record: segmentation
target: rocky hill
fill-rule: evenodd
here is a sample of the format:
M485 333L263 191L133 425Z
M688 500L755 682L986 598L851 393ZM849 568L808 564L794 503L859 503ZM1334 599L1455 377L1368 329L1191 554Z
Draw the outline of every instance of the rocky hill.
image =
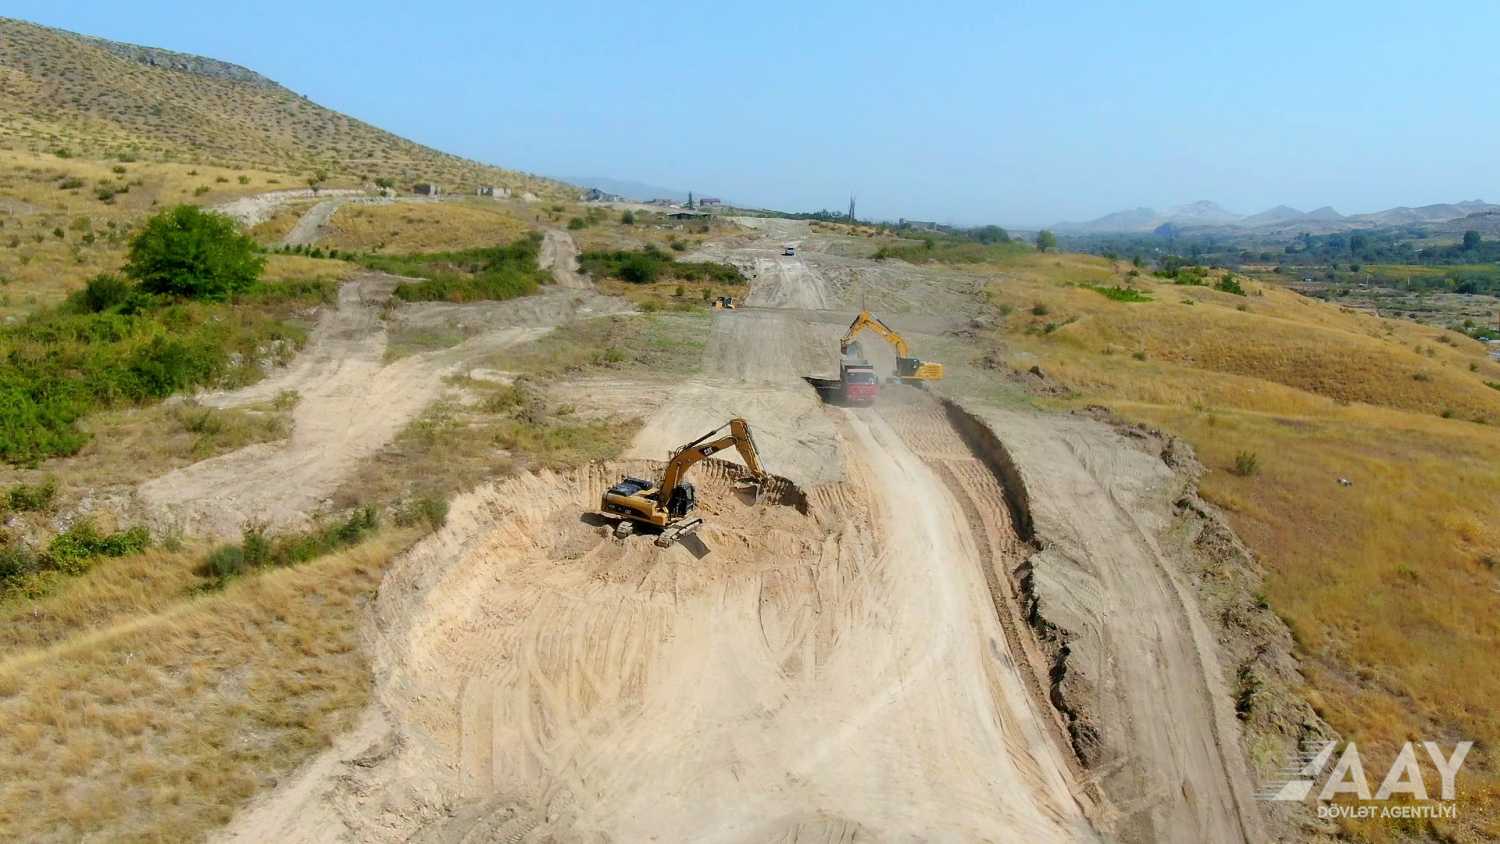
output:
M435 181L457 189L487 183L545 194L571 193L571 188L552 181L475 162L429 148L317 104L252 70L214 59L84 36L12 19L0 18L0 113L0 145L21 149L58 150L90 158L131 156L294 172L313 169L371 179L383 177L402 182Z

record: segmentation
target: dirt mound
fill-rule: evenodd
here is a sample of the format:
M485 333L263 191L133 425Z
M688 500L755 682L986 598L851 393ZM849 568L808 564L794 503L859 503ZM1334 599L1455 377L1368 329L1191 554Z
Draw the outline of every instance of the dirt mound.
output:
M1091 835L1045 740L1023 713L1028 701L1008 677L1007 647L995 637L973 549L940 508L898 513L877 492L921 470L918 462L858 461L851 480L802 490L784 481L772 482L758 501L736 493L739 466L714 460L693 469L706 525L699 535L709 552L699 557L682 545L660 550L646 535L614 540L609 523L593 514L602 491L623 475L652 475L660 463L627 460L570 472L525 475L479 489L456 500L448 526L418 546L389 572L376 607L377 699L390 733L347 755L346 774L282 791L239 820L230 835L247 839L304 840L795 840L870 836L976 839L1004 828L1027 840L1083 840ZM853 434L863 447L898 436L872 419ZM946 501L940 487L920 491Z

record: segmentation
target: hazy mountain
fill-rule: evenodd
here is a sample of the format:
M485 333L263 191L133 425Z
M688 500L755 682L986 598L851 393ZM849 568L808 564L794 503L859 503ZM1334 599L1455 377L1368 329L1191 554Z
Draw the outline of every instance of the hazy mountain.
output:
M1330 206L1323 206L1305 215L1305 219L1309 221L1330 222L1334 222L1346 219L1345 216Z
M1286 205L1279 205L1265 211L1244 218L1238 221L1239 225L1247 227L1255 227L1265 225L1273 225L1296 221L1305 218L1307 213Z
M1259 229L1282 232L1302 230L1324 232L1380 226L1437 223L1460 219L1470 215L1500 212L1500 206L1478 200L1413 207L1399 207L1377 212L1346 216L1327 205L1306 213L1282 204L1254 215L1239 216L1210 201L1201 200L1162 211L1144 207L1114 213L1086 222L1061 222L1052 227L1054 231L1065 234L1147 233L1168 225L1170 231L1199 228Z
M1086 222L1063 222L1055 224L1052 229L1061 233L1141 232L1151 231L1168 220L1165 216L1151 208L1141 207L1135 209L1117 212Z
M1225 209L1212 201L1202 200L1183 205L1166 210L1167 221L1183 226L1198 225L1225 225L1235 223L1242 219L1242 215L1236 214Z
M1500 210L1500 206L1492 205L1480 200L1471 200L1462 202L1447 204L1438 204L1416 207L1399 207L1373 213L1353 216L1349 219L1375 223L1379 225L1395 225L1416 223L1439 222L1456 219L1470 214L1495 210Z
M684 203L688 197L688 191L651 185L630 180L615 179L606 177L584 177L582 178L563 178L562 181L588 188L592 188L622 196L628 199L642 202L658 198L669 199Z

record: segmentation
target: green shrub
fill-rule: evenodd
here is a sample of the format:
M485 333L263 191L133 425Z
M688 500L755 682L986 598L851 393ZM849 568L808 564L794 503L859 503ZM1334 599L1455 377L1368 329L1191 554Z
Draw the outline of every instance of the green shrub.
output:
M1132 288L1117 286L1110 287L1100 286L1089 286L1089 288L1115 301L1136 303L1152 301L1152 297Z
M402 527L422 525L433 531L445 526L450 504L444 499L430 496L415 499L409 502L396 513L395 522Z
M423 278L421 282L404 282L395 287L394 296L405 301L440 301L463 302L483 300L503 300L531 294L550 281L550 276L537 267L541 235L531 234L505 246L439 253L420 253L408 255L366 255L358 260L367 267L396 274Z
M579 258L580 267L592 276L617 278L631 283L644 284L664 279L732 284L742 284L747 280L736 266L715 262L680 262L653 245L634 251L592 251L583 253Z
M149 292L199 299L222 300L234 292L246 289L257 281L265 264L253 239L242 234L228 217L203 211L193 206L181 205L153 216L131 242L125 272Z
M377 511L372 507L360 507L343 519L305 532L270 536L263 525L250 525L243 528L240 544L221 546L208 555L198 569L200 574L210 579L212 587L223 587L229 580L257 569L296 565L358 543L378 530L379 522Z
M288 347L303 334L256 310L187 302L174 303L134 290L124 302L103 312L92 312L81 304L87 294L85 290L66 306L37 314L22 323L0 327L0 429L0 460L26 462L77 451L88 439L73 423L94 410L126 403L154 400L194 386L240 382L258 372L253 362L269 343L282 342Z
M579 217L573 217L568 221L567 228L571 230L580 230L585 228L588 226L588 222Z
M1243 477L1249 477L1255 475L1259 469L1258 457L1255 452L1240 451L1236 456L1230 471L1234 474Z
M625 210L621 215L620 220L623 225L635 225L636 219L634 212L630 210Z
M83 290L76 293L71 297L80 309L89 313L99 313L124 304L134 291L131 285L116 276L109 274L101 274L89 280Z
M59 189L64 190L73 190L81 187L85 184L82 179L75 177L68 177L59 182Z
M227 581L244 573L247 568L241 546L235 545L226 545L215 549L206 557L202 566L203 573L207 576L220 583Z
M1218 290L1240 296L1247 296L1246 292L1237 280L1231 275L1226 274L1215 287Z
M101 556L118 557L143 551L149 544L150 538L149 533L143 526L108 534L101 534L90 519L81 519L66 531L55 536L49 542L45 555L46 568L69 574L80 574L88 569L94 559Z
M55 480L49 479L38 485L19 484L10 488L7 493L6 499L9 509L19 512L43 511L49 508L55 498L56 490Z

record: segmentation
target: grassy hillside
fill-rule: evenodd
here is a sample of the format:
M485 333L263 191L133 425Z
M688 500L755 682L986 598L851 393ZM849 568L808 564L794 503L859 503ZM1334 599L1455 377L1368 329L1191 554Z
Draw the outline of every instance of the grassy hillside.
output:
M1186 437L1208 468L1202 493L1227 511L1235 527L1268 569L1265 598L1296 635L1319 714L1364 750L1367 769L1384 771L1404 740L1474 738L1482 748L1500 743L1500 717L1491 702L1500 696L1495 654L1500 648L1500 623L1494 611L1500 574L1500 387L1500 364L1488 359L1482 345L1461 334L1354 311L1240 277L1243 296L1206 286L1183 286L1098 258L1026 250L978 264L954 263L990 280L986 289L1001 327L973 352L980 365L1025 369L1034 365L1072 391L1070 397L1041 400L1065 409L1101 402L1126 418L1147 422ZM1500 773L1476 751L1460 776L1461 818L1426 831L1453 835L1442 840L1493 840L1500 835ZM1347 828L1357 840L1388 841L1394 830L1373 825ZM1256 759L1256 764L1273 769L1282 759ZM1210 271L1209 284L1220 284L1223 271Z
M444 154L318 105L252 71L209 59L100 40L0 17L0 114L0 143L13 148L40 151L64 150L80 157L162 159L300 174L314 169L356 178L390 178L400 184L431 179L452 188L499 185L543 195L572 193L560 184Z

